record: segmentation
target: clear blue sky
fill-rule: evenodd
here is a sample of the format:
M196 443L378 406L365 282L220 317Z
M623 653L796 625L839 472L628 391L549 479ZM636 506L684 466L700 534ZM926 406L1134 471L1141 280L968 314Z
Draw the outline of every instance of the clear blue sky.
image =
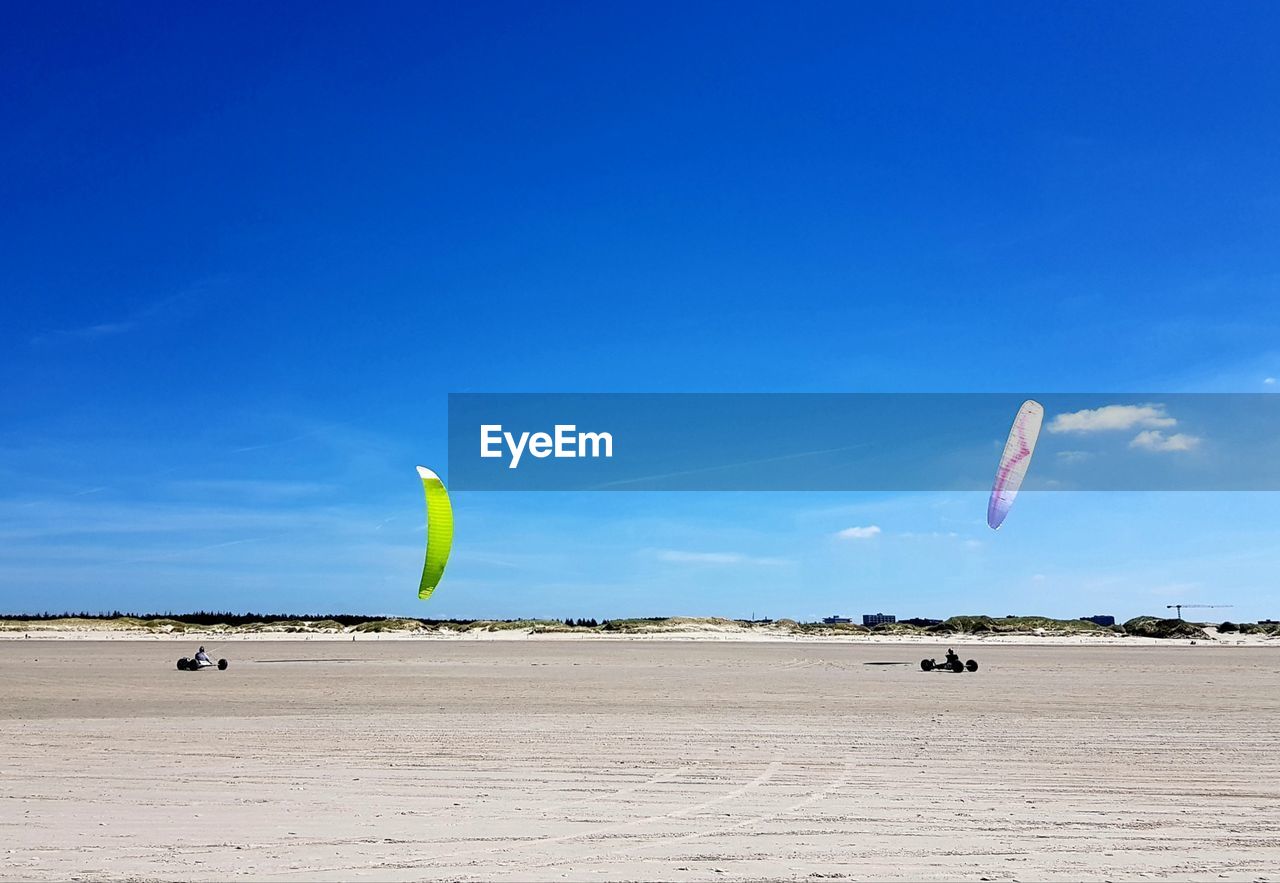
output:
M1280 9L1273 4L872 5L644 4L64 4L6 6L0 31L0 304L0 609L317 609L449 616L898 613L1015 612L1136 614L1179 600L1236 604L1232 618L1280 616L1280 495L1035 494L1025 498L998 536L984 527L985 500L971 495L745 494L458 494L455 562L429 606L414 598L423 538L415 462L445 472L445 394L476 391L1270 391L1280 371L1280 113Z

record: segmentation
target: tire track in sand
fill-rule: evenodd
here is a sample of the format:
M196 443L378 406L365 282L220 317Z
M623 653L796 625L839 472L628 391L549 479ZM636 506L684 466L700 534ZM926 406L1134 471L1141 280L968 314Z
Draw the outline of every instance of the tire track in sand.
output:
M430 856L426 862L402 862L320 868L308 868L308 874L379 870L439 870L439 862L464 856L493 855L534 847L552 845L595 837L651 823L680 818L737 798L768 783L782 766L782 760L772 760L758 776L737 788L708 800L671 811L564 835L531 839L500 846L467 849ZM285 870L261 876L280 877L298 874L293 870Z

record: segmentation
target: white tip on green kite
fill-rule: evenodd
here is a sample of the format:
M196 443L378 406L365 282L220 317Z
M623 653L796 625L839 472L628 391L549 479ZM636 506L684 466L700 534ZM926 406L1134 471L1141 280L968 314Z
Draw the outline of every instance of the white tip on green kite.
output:
M427 522L427 540L424 567L420 583L418 597L422 600L429 599L441 579L450 554L453 536L453 518L451 505L447 491L442 481L434 471L419 465L417 471L423 485L426 504Z

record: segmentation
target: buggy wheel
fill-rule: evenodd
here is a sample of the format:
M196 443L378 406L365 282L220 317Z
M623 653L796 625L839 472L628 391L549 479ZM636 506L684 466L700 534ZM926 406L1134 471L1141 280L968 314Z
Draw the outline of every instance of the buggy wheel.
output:
M183 657L177 661L177 670L187 670L188 666L188 662L187 658Z
M956 673L960 673L964 671L966 666L958 660L950 663L950 668L952 672Z
M931 671L934 667L934 661L931 659L922 659L920 665L921 669L926 672Z
M978 663L974 660L970 659L965 664L965 668L970 672L976 672L978 669Z
M219 670L226 670L228 666L228 662L225 658L218 661L217 666Z

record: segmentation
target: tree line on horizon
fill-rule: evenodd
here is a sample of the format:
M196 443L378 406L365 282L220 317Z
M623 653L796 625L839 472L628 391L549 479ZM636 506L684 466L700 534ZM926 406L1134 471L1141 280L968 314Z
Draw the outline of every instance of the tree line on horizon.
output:
M299 621L314 622L331 621L346 627L391 619L412 619L429 624L469 624L490 620L450 618L446 619L334 613L318 614L268 613L217 611L198 611L182 613L166 612L135 613L113 610L96 612L74 611L27 613L0 613L0 621L47 621L63 619L111 620L130 619L141 621L156 621L171 620L194 625L218 625L239 626L248 624ZM597 628L608 620L599 621L594 618L570 618L563 619L566 626ZM517 618L490 621L505 622L518 622L526 620ZM652 621L660 621L663 617L651 617Z
M327 614L235 613L228 611L199 611L184 613L133 613L114 610L109 612L76 612L0 613L0 621L45 621L70 618L97 620L132 619L143 621L172 620L195 625L210 625L223 624L231 626L288 621L333 621L345 626L349 626L401 617L389 617L385 615ZM422 619L414 617L420 621L431 623L468 623L477 621L470 619Z

